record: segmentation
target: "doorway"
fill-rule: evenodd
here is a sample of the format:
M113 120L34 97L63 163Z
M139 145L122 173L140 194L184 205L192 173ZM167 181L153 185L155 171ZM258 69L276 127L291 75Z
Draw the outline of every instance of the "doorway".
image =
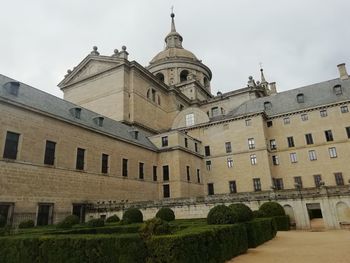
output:
M310 204L306 204L309 217L310 221L310 226L313 231L320 231L325 229L325 225L324 223L323 216L321 208L320 203L308 203Z
M47 204L39 203L38 205L37 222L37 226L42 226L52 224L53 214L53 204Z

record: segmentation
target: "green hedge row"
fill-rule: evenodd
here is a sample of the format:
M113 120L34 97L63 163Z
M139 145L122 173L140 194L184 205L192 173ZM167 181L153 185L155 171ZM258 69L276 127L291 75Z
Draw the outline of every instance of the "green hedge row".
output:
M284 216L276 216L272 218L275 220L278 232L279 231L289 231L290 229L290 219L288 215Z
M141 225L139 224L132 224L134 225L108 226L92 228L80 228L67 230L59 231L52 232L53 235L60 234L65 234L63 235L70 234L117 234L121 234L138 233L138 231Z
M184 231L177 234L164 236L153 236L147 243L147 247L149 255L147 262L158 263L183 263L202 262L221 263L245 252L248 248L247 232L244 224L237 224L233 225L210 226Z
M245 223L247 229L248 243L249 248L254 248L275 237L277 232L277 230L276 221L272 218L258 218L251 221Z
M127 235L89 235L61 236L27 237L0 238L0 262L13 263L30 263L35 262L56 263L67 262L71 263L88 262L100 263L110 262L123 263L136 262L134 263L143 262L147 255L147 251L144 243L137 234L131 234Z

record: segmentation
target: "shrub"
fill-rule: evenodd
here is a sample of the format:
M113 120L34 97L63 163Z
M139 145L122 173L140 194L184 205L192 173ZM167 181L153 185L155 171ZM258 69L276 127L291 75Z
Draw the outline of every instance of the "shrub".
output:
M0 213L0 228L5 227L5 226L7 222L6 218L2 215Z
M22 229L27 228L33 228L35 224L33 220L27 220L20 222L20 223L18 227L18 228Z
M156 217L169 222L170 221L176 220L175 219L175 215L172 209L165 207L161 208L156 214Z
M248 243L249 248L254 248L275 237L276 235L277 230L275 221L271 218L258 218L260 219L255 219L249 222L245 223L247 229Z
M134 224L132 225L124 225L126 226L118 225L110 225L102 227L88 228L79 228L53 232L52 234L57 235L68 235L89 234L123 234L138 233L140 228L140 224Z
M98 218L96 219L92 219L86 223L88 224L87 225L90 227L103 227L105 224L103 219L102 218Z
M288 215L284 215L286 216L277 216L273 217L274 221L276 222L277 230L280 231L289 231L290 229L290 219Z
M123 221L125 221L127 223L142 223L143 221L143 217L142 213L139 209L135 208L130 208L126 210L123 215Z
M170 226L168 222L156 217L155 218L148 220L141 226L140 231L141 236L145 239L149 238L154 235L170 234L171 233Z
M106 219L106 223L108 223L119 222L120 220L118 216L116 215L112 215L114 216L111 216Z
M231 204L229 207L233 212L235 214L235 218L237 222L245 222L249 221L253 219L253 213L251 209L246 205L242 203L238 203L234 204Z
M263 218L264 216L264 215L261 211L257 210L253 210L255 211L252 211L254 219L255 218Z
M210 224L233 224L235 221L235 216L232 210L226 206L224 205L220 205L216 206L210 210L207 216L207 223Z
M74 215L70 215L68 216L64 219L64 220L57 224L57 228L71 228L72 226L80 223L80 220L78 216Z
M265 217L282 216L286 215L285 214L285 212L282 206L276 202L266 202L260 206L259 211L263 213Z

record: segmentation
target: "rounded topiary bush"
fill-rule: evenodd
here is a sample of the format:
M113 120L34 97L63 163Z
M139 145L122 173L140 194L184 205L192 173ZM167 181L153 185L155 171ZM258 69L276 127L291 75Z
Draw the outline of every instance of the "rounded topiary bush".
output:
M266 202L260 206L259 211L266 217L281 216L285 215L285 212L283 208L279 203L275 202Z
M118 216L117 215L113 215L111 216L106 219L106 223L110 223L119 222L120 220Z
M135 208L130 208L126 210L123 215L123 221L126 223L142 223L143 221L143 217L142 213L139 209Z
M87 225L91 227L103 227L105 224L104 220L102 218L99 218L95 219L91 219L91 220L87 222Z
M258 210L253 210L255 211L252 211L254 219L255 218L263 218L264 217L264 213L262 213L262 212Z
M170 221L176 220L175 219L175 215L172 209L165 207L163 208L161 208L156 214L156 218L160 218L161 219L169 222Z
M35 226L35 224L33 220L27 220L20 222L20 224L18 226L18 228L22 229L27 228L31 228Z
M168 222L156 217L155 218L145 221L143 225L141 226L140 231L139 230L141 236L146 239L152 237L150 236L154 235L171 234L171 229L169 224Z
M237 222L245 222L249 221L253 219L253 213L251 209L246 205L242 203L234 203L236 204L231 204L229 207L233 212L235 214L235 218Z
M2 215L0 213L0 228L5 227L5 226L7 222L6 218Z
M235 223L235 216L232 210L228 207L224 205L220 205L216 206L210 210L207 216L207 223L210 224L231 224Z
M72 226L80 223L80 220L78 216L74 215L70 215L68 216L64 219L64 220L57 224L57 228L71 228Z

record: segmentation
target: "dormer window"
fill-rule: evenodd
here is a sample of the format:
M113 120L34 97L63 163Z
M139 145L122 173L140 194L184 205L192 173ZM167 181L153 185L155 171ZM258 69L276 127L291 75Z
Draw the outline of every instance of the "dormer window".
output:
M272 103L270 102L264 102L264 110L271 110L272 106Z
M301 93L297 95L297 102L300 103L304 103L305 99L304 100L304 95L305 94Z
M342 89L341 85L335 85L333 88L333 93L334 91L335 95L340 96L338 95L342 95Z
M81 108L76 107L76 108L71 109L70 111L74 118L75 117L76 119L80 119L81 117Z
M15 81L10 81L12 82L8 82L3 85L3 86L8 93L13 95L16 96L18 95L18 91L19 89L20 83Z
M135 129L130 131L129 132L134 139L137 140L138 140L139 135L139 131Z
M94 122L100 127L104 126L103 125L104 119L105 118L100 116L95 118L94 117Z

